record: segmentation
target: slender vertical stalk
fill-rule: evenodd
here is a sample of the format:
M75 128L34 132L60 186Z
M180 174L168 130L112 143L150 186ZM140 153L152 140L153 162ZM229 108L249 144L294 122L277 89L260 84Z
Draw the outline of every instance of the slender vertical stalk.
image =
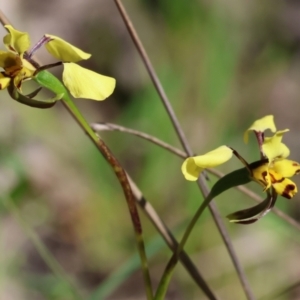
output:
M121 1L122 0L114 0L116 5L128 31L138 51L152 81L170 118L171 121L180 141L187 155L192 157L193 153L187 141L168 98L161 84L149 58L127 13ZM209 204L209 208L218 229L223 239L225 245L233 262L246 296L248 300L254 300L255 298L252 291L245 274L235 252L230 238L214 202L213 201ZM199 187L204 197L208 196L209 191L208 187L203 176L201 176L198 181Z

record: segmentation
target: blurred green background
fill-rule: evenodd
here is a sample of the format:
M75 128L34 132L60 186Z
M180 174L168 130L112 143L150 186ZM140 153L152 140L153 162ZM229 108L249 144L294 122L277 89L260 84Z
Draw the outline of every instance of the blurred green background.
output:
M283 140L291 149L291 158L300 161L299 117L300 73L300 4L296 1L199 0L195 1L173 0L123 0L124 4L151 59L182 126L195 153L203 153L223 144L230 145L249 161L257 160L259 154L253 137L248 145L244 145L242 138L244 130L256 119L268 114L274 114L278 129L291 128ZM0 95L0 194L10 196L26 222L38 235L74 282L86 300L109 278L114 282L121 278L116 272L137 253L132 228L122 192L114 175L97 151L60 103L50 110L38 110L17 103L3 90ZM92 54L92 58L80 65L117 79L116 91L108 100L98 103L86 100L75 100L89 122L103 121L116 123L146 132L176 146L180 145L164 109L124 25L113 1L109 0L44 1L32 0L11 0L2 2L1 9L18 30L29 32L33 45L45 33L54 34ZM259 298L290 285L299 279L300 272L298 264L300 249L299 232L271 213L255 224L248 226L229 224L225 218L228 213L253 205L253 201L233 189L217 199L217 204L254 293ZM147 142L123 133L107 132L101 135L169 227L174 228L190 219L202 199L195 183L185 182L180 171L182 160ZM72 299L65 284L54 276L36 250L19 221L14 216L11 206L0 203L0 299L10 300L33 299ZM207 211L192 234L186 249L220 299L245 299L236 274L210 215ZM154 286L158 282L170 254L145 216L141 213L147 249L153 251L149 263ZM141 270L137 267L122 283L103 298L95 295L95 299L145 299ZM168 299L206 299L182 267L178 265L169 290ZM279 199L275 205L299 220L299 195L292 200ZM240 162L234 159L219 169L225 172L241 167ZM45 64L55 61L42 49L37 56ZM278 299L300 299L300 289L296 290ZM263 195L260 188L250 183L251 188ZM179 239L182 235L182 228L174 232ZM28 83L25 91L34 88ZM54 71L60 77L61 68Z

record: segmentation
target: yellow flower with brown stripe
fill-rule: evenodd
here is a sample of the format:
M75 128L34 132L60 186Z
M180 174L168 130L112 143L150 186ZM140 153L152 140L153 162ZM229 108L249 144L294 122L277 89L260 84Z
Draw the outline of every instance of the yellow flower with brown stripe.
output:
M260 150L261 159L268 159L265 163L255 169L250 170L252 178L264 187L265 191L272 187L276 193L286 198L291 199L297 192L297 187L295 183L286 177L292 177L300 172L300 166L298 162L292 161L285 158L289 156L290 151L286 145L282 143L283 134L289 131L288 129L278 131L271 137L264 137L264 130L269 129L272 131L277 131L273 120L273 116L267 116L253 123L245 134L246 140L249 131L254 131L258 141Z

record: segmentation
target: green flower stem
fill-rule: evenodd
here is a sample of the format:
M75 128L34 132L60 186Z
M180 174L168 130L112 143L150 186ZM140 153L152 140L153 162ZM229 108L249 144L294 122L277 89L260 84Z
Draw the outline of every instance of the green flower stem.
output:
M209 194L204 201L200 206L196 212L193 218L189 224L183 236L183 237L168 263L162 276L156 292L154 300L161 300L165 299L165 295L166 293L176 265L179 259L180 255L183 250L187 240L195 225L199 218L202 214L205 209L208 205L213 199L212 194Z
M160 282L155 296L155 300L163 299L167 291L168 287L170 281L175 267L184 248L186 242L197 221L202 214L205 209L215 197L219 195L227 190L236 186L243 185L249 183L251 180L248 169L246 167L239 169L232 172L219 179L213 186L211 190L196 212L193 218L189 224L185 232L183 237L176 250L173 254L166 267L163 275Z
M12 214L22 228L22 229L26 234L29 239L35 247L37 251L42 258L46 263L56 277L60 279L68 288L70 292L73 296L73 298L78 300L83 299L76 287L71 281L68 276L57 261L56 259L43 243L39 237L27 223L22 217L20 212L18 208L10 197L2 195L1 201L5 206Z
M104 142L92 129L70 97L68 92L62 83L53 75L47 71L41 71L36 75L35 80L42 86L54 92L55 94L60 96L65 106L88 136L98 149L106 160L111 166L121 185L126 199L134 229L136 241L140 257L146 291L147 297L148 300L152 300L153 298L151 279L150 277L147 259L143 237L141 224L132 190L124 169Z

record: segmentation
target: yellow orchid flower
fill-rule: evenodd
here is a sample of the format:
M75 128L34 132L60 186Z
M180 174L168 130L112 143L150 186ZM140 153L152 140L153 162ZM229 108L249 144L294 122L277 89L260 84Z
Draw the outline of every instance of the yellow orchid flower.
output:
M230 159L233 154L239 158L246 167L249 173L249 178L254 181L260 184L267 193L267 198L260 204L250 209L239 211L228 216L232 222L248 224L254 222L266 214L274 205L278 195L291 199L297 192L297 187L294 182L287 178L300 173L300 163L286 159L289 155L290 151L286 145L282 143L282 138L284 133L290 131L287 129L276 132L276 127L274 123L274 117L269 115L254 122L246 131L244 135L244 141L248 143L248 135L249 131L253 131L256 135L260 151L260 160L249 165L235 150L226 146L222 146L214 150L203 155L187 158L182 165L182 172L186 180L195 181L203 170L210 167L214 167L224 163ZM268 129L276 133L271 137L265 137L264 132Z
M63 76L63 82L74 98L86 98L94 100L103 100L112 94L115 87L115 79L110 77L101 75L97 73L79 66L75 62L88 59L92 56L56 36L47 34L30 50L30 39L28 33L18 31L11 26L5 26L9 33L2 39L8 51L0 51L0 67L4 69L0 76L0 89L5 89L12 83L17 89L21 90L22 82L33 78L39 69L33 64L31 58L34 52L44 45L50 54L62 62L64 67ZM46 65L40 69L47 69Z
M245 132L254 131L258 141L261 151L261 158L268 158L268 162L254 170L251 170L253 179L263 185L265 190L270 189L271 185L277 194L289 199L293 197L297 192L297 186L290 180L285 177L292 177L300 172L300 166L298 162L291 161L286 159L289 155L290 151L286 145L281 142L284 133L289 131L289 129L278 131L271 137L264 137L264 132L267 128L274 132L276 128L273 120L273 116L268 116L255 122L257 126L252 126ZM260 179L265 177L265 183Z
M6 27L10 33L6 35L3 39L4 44L9 51L0 51L0 67L5 70L1 73L0 84L0 90L7 88L12 80L15 87L16 86L19 90L23 81L32 77L36 69L28 60L24 59L24 53L28 50L30 46L29 34L15 30L12 26L7 25Z

